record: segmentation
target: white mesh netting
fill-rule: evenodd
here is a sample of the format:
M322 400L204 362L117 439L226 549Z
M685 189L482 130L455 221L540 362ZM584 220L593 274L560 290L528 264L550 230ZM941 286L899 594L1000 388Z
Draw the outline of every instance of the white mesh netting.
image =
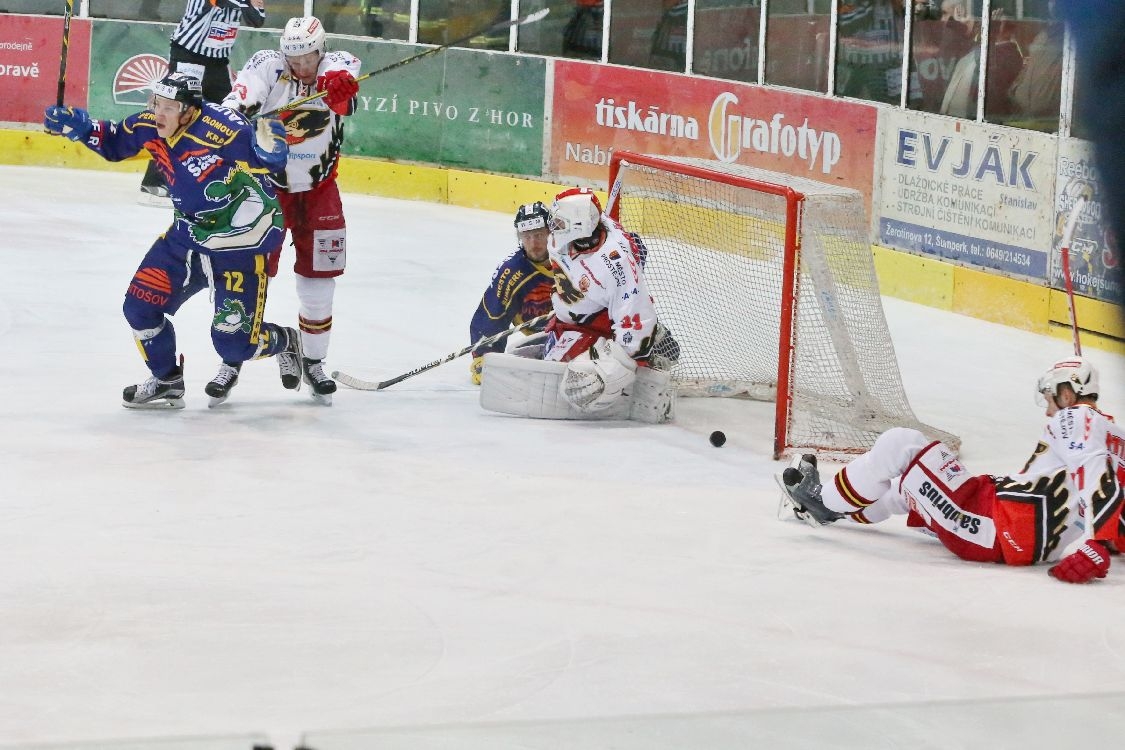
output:
M631 163L625 155L618 175L617 216L626 230L639 233L648 249L645 273L660 319L680 345L680 357L672 372L682 395L741 396L763 400L776 400L784 289L795 290L791 383L785 447L828 453L851 453L866 450L880 433L891 426L909 426L956 446L958 438L918 422L907 401L881 303L871 249L867 241L863 196L855 190L739 165L690 158L660 157L662 168ZM794 281L784 279L786 198L746 186L744 179L789 188L805 195L798 205L797 233L800 238L800 273ZM675 172L676 165L688 165L715 173L705 178Z

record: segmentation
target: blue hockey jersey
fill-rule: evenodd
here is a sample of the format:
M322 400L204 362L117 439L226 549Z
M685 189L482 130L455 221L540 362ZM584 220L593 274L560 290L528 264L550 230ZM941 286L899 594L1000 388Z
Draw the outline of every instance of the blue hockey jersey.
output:
M243 115L206 102L185 129L166 141L158 135L153 112L146 110L127 117L120 122L97 121L85 144L108 161L119 161L135 156L143 149L148 150L166 181L175 211L173 224L168 233L168 239L203 253L237 251L269 252L277 248L282 240L283 220L270 172L284 169L286 158L284 151L265 161L254 149L254 127Z
M553 277L548 264L537 264L530 260L522 248L518 248L497 267L470 323L470 341L475 342L482 338L502 332L510 326L518 326L525 321L551 312L552 306ZM506 341L500 341L490 346L486 346L474 351L472 356L480 356L491 351L503 351Z

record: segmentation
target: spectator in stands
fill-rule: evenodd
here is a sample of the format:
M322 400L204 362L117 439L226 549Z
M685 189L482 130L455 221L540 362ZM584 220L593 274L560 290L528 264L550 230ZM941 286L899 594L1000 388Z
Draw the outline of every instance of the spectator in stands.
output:
M602 50L603 0L575 0L575 8L563 31L562 56L567 57L600 60Z
M1026 122L1020 122L1022 126L1052 132L1057 130L1060 110L1063 46L1063 26L1055 14L1055 2L1048 3L1049 18L1029 46L1022 68L1008 92L1016 116Z

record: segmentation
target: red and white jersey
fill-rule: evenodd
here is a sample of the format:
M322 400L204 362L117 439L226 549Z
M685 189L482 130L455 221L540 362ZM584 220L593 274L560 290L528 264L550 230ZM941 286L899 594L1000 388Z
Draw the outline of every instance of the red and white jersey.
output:
M1108 416L1089 405L1077 405L1060 410L1048 420L1036 449L1024 468L1009 480L1023 485L1048 487L1051 495L1060 498L1045 532L1057 535L1057 548L1066 551L1090 537L1119 543L1122 534L1121 517L1125 479L1125 431Z
M603 215L600 222L606 233L602 242L592 250L578 251L571 245L560 248L552 237L548 245L555 285L552 301L556 318L563 327L577 327L591 330L612 338L634 359L646 358L652 349L657 317L653 302L644 279L639 259L639 250L617 222Z
M278 113L286 127L289 154L282 188L291 193L306 191L326 180L334 178L343 140L343 117L329 109L322 98L302 104L299 108ZM304 84L291 75L282 53L277 50L262 50L250 58L239 72L232 91L223 101L224 106L248 113L273 111L291 102L317 93L316 84ZM358 77L361 64L358 58L346 51L330 51L323 55L317 71L317 79L332 70L346 70L354 77Z

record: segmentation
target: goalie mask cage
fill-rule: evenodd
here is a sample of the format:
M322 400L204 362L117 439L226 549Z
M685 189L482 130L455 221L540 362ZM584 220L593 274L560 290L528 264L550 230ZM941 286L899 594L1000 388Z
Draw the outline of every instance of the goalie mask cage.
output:
M611 156L608 213L628 231L639 233L648 250L644 271L660 320L680 345L680 357L670 369L681 396L735 396L775 401L774 458L794 451L841 455L865 452L883 430L897 426L912 427L958 448L958 438L920 423L908 405L882 306L866 226L863 196L855 190L735 164L681 157L658 157L619 151Z

